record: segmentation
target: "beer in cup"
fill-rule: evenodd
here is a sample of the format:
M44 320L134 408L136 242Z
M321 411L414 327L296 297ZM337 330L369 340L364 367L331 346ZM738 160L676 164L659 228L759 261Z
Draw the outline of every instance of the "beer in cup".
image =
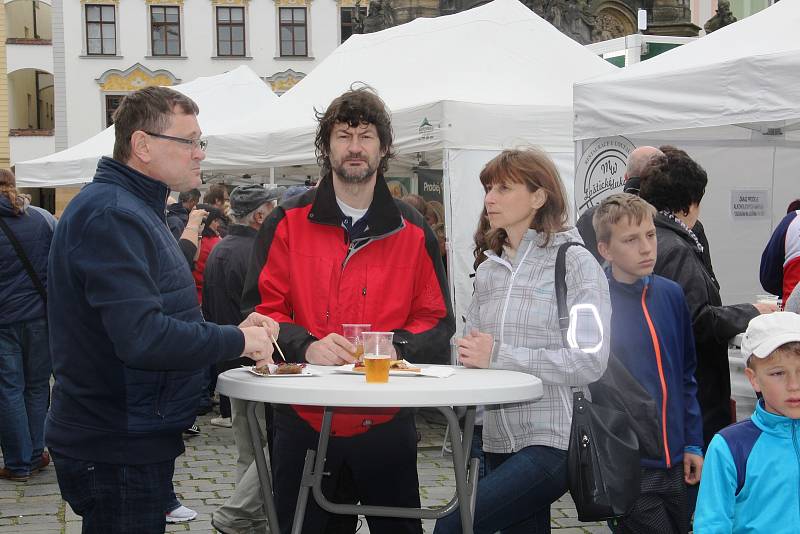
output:
M393 332L363 332L364 350L364 356L366 380L369 383L388 383L390 361L391 363Z

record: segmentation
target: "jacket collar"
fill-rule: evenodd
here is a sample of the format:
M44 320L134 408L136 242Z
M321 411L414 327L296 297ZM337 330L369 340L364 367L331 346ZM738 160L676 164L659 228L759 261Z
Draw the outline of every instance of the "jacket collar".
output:
M235 224L233 224L228 227L228 236L254 237L257 235L258 231L250 226Z
M677 234L682 239L691 245L693 249L697 248L694 241L689 234L683 227L661 213L657 213L654 222L655 226L667 229Z
M93 182L100 183L106 183L120 186L141 199L158 213L162 220L165 216L166 200L169 190L165 184L150 177L116 160L103 156L99 162Z
M769 412L764 408L764 399L759 399L756 405L756 409L752 417L753 422L763 431L770 434L782 437L790 436L794 426L800 425L800 420L796 420L780 415Z
M609 283L609 286L618 289L626 294L635 295L638 299L645 287L651 286L652 281L652 276L650 275L640 278L633 283L629 284L618 281L613 277L611 265L605 265L604 270Z
M402 217L382 175L377 175L373 199L367 213L369 224L366 236L380 236L396 230L403 225ZM313 222L337 226L342 226L342 214L336 200L332 174L328 173L318 184L314 201L308 216Z

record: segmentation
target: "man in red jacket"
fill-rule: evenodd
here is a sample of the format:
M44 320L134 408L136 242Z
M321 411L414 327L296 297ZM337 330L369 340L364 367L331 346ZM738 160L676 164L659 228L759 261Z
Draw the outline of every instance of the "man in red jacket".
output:
M242 301L282 324L279 342L288 359L320 365L352 364L354 348L342 335L342 323L369 323L375 331L394 331L394 356L414 362L449 363L449 342L455 326L436 237L417 211L392 197L383 178L393 148L390 117L382 100L369 88L352 89L333 101L324 113L318 113L319 123L315 143L323 177L317 187L281 203L260 230ZM411 412L395 409L338 409L334 414L331 439L325 466L324 493L335 501L390 506L418 507L420 503L416 462L416 432ZM275 497L282 532L290 532L306 450L316 448L322 417L322 408L296 405L276 407L272 461ZM304 533L355 532L356 516L334 516L322 510L312 499L305 516ZM372 533L422 533L420 520L367 517Z

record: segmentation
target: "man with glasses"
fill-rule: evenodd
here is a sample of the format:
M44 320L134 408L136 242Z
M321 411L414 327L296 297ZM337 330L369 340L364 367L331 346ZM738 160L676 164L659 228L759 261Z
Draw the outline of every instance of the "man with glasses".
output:
M48 316L55 383L46 428L46 441L55 465L61 494L83 521L83 532L158 533L165 531L165 507L171 497L174 460L184 449L181 432L192 424L201 392L202 368L244 354L262 365L272 360L271 335L278 335L278 323L254 313L238 326L221 326L203 321L191 272L165 222L165 204L169 190L186 191L198 186L205 146L196 116L199 109L190 98L167 88L151 87L127 95L115 113L115 141L113 158L101 158L94 178L66 208L54 235L48 271Z

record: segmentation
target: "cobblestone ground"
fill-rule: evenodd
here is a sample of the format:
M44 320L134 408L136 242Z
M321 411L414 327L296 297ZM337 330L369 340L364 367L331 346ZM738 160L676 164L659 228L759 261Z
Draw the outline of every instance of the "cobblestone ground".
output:
M182 503L198 512L197 519L188 523L167 526L167 532L216 532L210 524L210 515L234 491L235 475L235 449L231 430L209 425L211 415L199 417L202 435L186 439L186 453L177 459L174 480L175 489ZM35 533L80 534L81 521L60 497L54 469L51 465L25 483L0 480L0 534ZM418 419L418 427L422 435L418 455L418 465L423 506L445 504L453 495L454 487L451 457L442 455L441 448L445 427L437 421L436 413L424 412ZM608 533L609 529L601 524L579 523L573 503L567 495L552 506L553 532L559 534ZM424 521L425 533L433 532L433 521ZM364 521L358 534L370 532Z

